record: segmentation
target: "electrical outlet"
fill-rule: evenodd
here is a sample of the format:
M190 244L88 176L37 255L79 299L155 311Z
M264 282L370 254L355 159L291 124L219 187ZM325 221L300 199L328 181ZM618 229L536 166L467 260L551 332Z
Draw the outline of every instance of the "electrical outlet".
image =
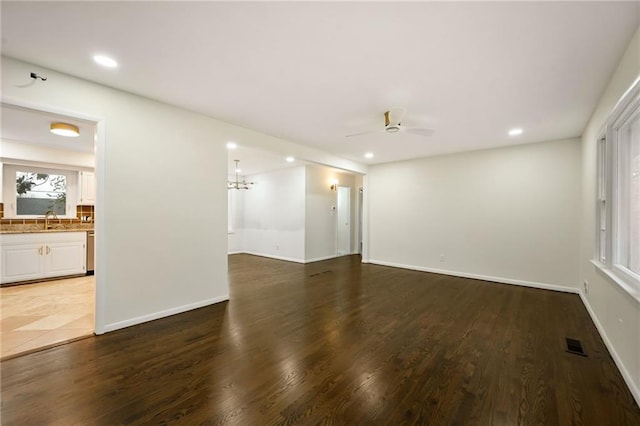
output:
M587 280L584 280L583 285L584 289L584 293L587 294L588 294L589 290L589 284Z
M440 262L445 262L445 256L446 255L442 254L440 256Z
M279 245L276 245L275 248L278 252L280 249Z

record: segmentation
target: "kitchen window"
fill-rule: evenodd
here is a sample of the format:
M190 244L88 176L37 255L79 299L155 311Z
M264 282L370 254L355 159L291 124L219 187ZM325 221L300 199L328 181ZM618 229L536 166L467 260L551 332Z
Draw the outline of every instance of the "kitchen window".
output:
M5 211L5 218L35 218L44 216L47 211L54 211L59 218L76 217L77 183L77 171L53 169L23 165L3 164L3 188Z
M598 176L596 213L597 217L597 244L596 263L600 268L637 299L640 300L640 78L617 104L598 142Z

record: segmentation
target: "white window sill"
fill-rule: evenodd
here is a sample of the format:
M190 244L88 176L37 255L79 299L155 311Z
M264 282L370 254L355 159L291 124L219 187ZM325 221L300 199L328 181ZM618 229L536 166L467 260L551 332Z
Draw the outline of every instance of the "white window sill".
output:
M611 280L626 293L633 299L638 303L640 303L640 290L633 287L626 282L616 274L609 268L603 265L599 262L595 260L590 260L591 263L602 273Z

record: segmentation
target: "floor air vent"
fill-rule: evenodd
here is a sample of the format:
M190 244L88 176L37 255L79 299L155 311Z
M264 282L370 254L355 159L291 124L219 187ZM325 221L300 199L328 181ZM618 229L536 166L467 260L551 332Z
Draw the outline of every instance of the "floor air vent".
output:
M584 351L584 350L580 341L576 339L566 338L567 350L567 352L578 355L586 357L587 355Z

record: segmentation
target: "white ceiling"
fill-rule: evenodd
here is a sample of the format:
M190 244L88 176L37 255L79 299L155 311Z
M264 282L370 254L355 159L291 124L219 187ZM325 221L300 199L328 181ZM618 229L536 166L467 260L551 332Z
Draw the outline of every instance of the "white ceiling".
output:
M2 54L200 112L236 124L359 161L374 163L452 152L580 136L639 21L639 2L379 2L373 3L295 2L2 2ZM408 108L405 125L435 128L435 134L430 139L401 133L345 138L347 134L382 125L384 110L396 105ZM96 53L110 54L121 64L118 69L105 69L93 64L91 56ZM524 134L516 138L507 137L508 128L522 126ZM376 153L372 161L361 157L366 150Z
M235 164L234 160L240 160L238 164L241 171L238 175L243 176L271 171L290 167L294 167L309 164L305 161L295 158L293 162L287 162L285 156L267 151L240 145L236 148L228 151L228 172L230 177L233 177L235 169Z
M25 108L21 108L1 103L0 110L1 123L0 134L3 139L17 141L21 143L51 147L56 149L80 152L94 153L95 135L95 124L87 121ZM64 122L78 126L80 135L76 137L67 137L56 135L50 132L50 125L54 122Z

